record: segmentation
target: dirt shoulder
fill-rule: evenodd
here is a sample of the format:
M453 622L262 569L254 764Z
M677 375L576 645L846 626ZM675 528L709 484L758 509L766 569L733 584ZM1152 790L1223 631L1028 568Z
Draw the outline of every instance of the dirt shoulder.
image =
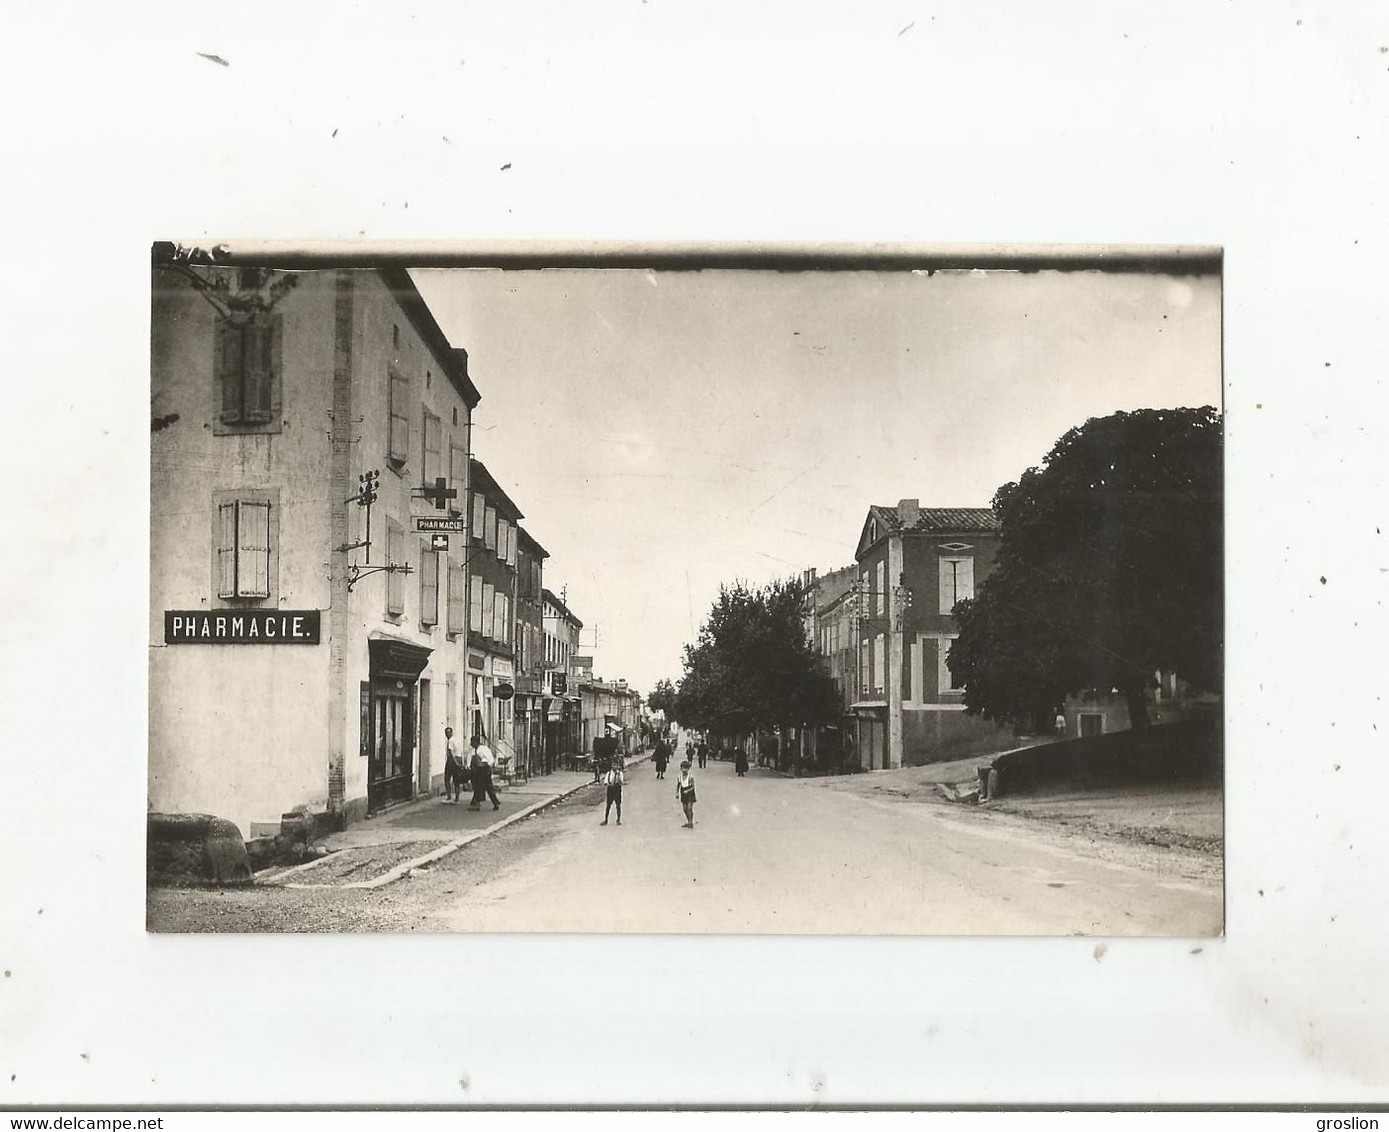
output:
M980 756L946 763L807 781L813 786L868 798L924 804L980 813L1007 813L1090 836L1121 840L1132 844L1189 850L1218 857L1223 854L1223 793L1218 787L1106 787L1000 799L978 805L952 804L937 786L977 785L979 768L988 766L996 756Z

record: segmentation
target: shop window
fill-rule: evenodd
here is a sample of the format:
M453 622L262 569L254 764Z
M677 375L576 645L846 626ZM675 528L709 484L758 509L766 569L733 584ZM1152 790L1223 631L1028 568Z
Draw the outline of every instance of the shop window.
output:
M254 429L261 431L277 431L279 409L281 400L281 316L262 312L245 319L220 319L214 337L214 371L220 386L221 405L217 420L220 432Z

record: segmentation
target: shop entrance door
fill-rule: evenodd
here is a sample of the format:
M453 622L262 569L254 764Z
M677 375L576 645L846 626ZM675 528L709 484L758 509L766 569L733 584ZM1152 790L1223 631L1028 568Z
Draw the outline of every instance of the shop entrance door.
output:
M394 680L373 680L372 685L372 724L373 746L370 760L368 790L368 808L373 811L390 803L407 800L413 796L414 734L413 685L406 686Z
M364 709L362 722L369 727L367 791L368 810L374 811L393 803L410 800L414 796L419 716L419 679L428 662L429 649L398 640L373 638L368 641L370 655L369 710Z

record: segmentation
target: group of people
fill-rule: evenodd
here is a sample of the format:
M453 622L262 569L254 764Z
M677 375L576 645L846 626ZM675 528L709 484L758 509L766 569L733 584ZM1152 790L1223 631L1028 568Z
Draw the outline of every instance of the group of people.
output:
M461 793L465 782L471 783L472 795L468 809L478 811L484 798L491 800L494 810L500 809L500 803L493 781L493 769L495 761L492 751L482 740L481 735L475 734L471 738L472 754L466 767L459 754L452 727L445 727L445 803L458 804L461 800Z

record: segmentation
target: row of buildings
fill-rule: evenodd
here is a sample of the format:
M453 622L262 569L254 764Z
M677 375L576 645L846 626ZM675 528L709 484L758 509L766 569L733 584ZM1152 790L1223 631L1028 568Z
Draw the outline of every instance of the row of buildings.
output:
M821 575L816 569L805 572L807 637L825 660L839 690L844 711L839 725L800 736L803 756L845 760L869 770L919 765L1016 747L1020 741L1013 730L965 713L964 692L947 665L948 650L959 632L952 612L957 602L974 597L975 587L993 571L1002 526L992 509L922 507L918 499L903 499L895 506L870 505L851 565ZM1075 695L1060 709L1065 721L1058 735L1089 736L1130 727L1127 701L1106 688ZM1187 688L1171 673L1155 673L1154 716L1179 716L1186 706Z
M581 648L582 622L544 582L548 551L524 525L521 508L472 451L474 417L481 399L464 350L450 345L405 269L285 271L194 265L157 249L152 276L149 806L159 812L209 812L235 821L246 835L296 809L343 823L436 788L442 779L446 725L461 746L480 734L512 770L543 774L586 751L603 732L635 733L641 698L624 683L598 680Z

